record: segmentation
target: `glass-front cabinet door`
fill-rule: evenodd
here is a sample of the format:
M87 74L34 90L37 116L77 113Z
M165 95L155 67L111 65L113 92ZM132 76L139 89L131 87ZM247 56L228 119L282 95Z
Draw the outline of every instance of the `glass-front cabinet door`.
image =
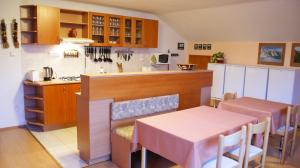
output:
M143 47L143 30L144 28L143 19L135 19L134 21L135 37L134 41L135 47Z
M120 16L109 15L108 18L108 42L109 46L121 46L122 43L121 38L122 32L121 28L122 26L122 17Z
M132 47L134 43L133 32L133 20L132 18L124 17L124 37L123 46Z
M90 38L95 41L94 44L101 46L101 45L105 45L107 41L105 36L106 32L106 28L105 30L107 19L105 14L93 13L91 14L90 15L90 32L91 36Z

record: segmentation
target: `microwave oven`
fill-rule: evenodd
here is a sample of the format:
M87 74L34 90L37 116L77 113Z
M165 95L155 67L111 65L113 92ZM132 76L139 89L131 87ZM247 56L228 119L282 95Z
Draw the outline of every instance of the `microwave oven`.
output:
M153 55L154 57L155 55L156 60L156 64L170 64L170 54L158 53Z

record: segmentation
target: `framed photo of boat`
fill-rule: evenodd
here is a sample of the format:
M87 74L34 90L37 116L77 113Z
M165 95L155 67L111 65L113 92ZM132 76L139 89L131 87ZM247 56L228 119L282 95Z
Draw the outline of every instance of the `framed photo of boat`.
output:
M258 64L275 65L283 66L284 64L285 50L286 44L284 43L259 43L258 61Z
M293 43L292 46L291 61L290 65L296 67L300 67L300 43Z

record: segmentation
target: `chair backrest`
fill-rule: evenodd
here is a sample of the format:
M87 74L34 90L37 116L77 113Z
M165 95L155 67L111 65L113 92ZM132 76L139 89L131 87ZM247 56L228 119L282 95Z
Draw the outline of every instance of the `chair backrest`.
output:
M236 99L237 95L237 93L236 92L230 93L232 92L226 92L228 93L224 93L222 100L225 101L233 99Z
M294 141L297 135L297 131L299 119L300 111L300 105L296 105L292 107L288 107L290 108L288 110L292 111L290 113L291 116L289 117L293 117L294 115L294 118L295 116L293 125L294 129L293 135L294 137ZM290 122L289 123L290 125Z
M292 106L289 106L287 112L286 118L285 129L285 134L287 137L289 127L292 126L294 127L294 134L298 133L297 132L298 122L300 109L300 105L296 105ZM294 117L295 117L293 121L293 124L291 124L291 118Z
M256 134L263 134L263 146L262 148L263 152L261 162L262 167L264 167L265 159L266 159L266 155L268 144L270 129L270 125L271 121L270 117L267 117L264 121L254 125L251 123L248 124L248 131L246 145L245 159L244 168L246 168L248 167L249 157L250 151L250 147L252 140L253 135Z
M224 148L233 146L238 145L240 146L239 160L239 164L238 168L242 168L245 151L246 130L246 126L242 126L242 129L239 131L232 134L226 136L222 135L219 136L219 142L217 160L217 168L221 168L222 164L222 157L224 153Z

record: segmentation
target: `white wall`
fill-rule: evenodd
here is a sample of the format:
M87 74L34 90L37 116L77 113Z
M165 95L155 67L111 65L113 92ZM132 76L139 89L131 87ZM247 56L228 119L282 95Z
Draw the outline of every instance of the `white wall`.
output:
M1 79L0 90L1 94L0 98L1 102L0 109L0 128L25 124L23 98L23 89L22 82L27 71L33 69L40 70L45 66L52 66L58 75L58 76L73 75L78 75L84 72L84 55L83 48L78 45L49 45L43 46L35 45L21 46L20 49L14 49L10 35L10 31L8 33L8 40L10 44L10 49L4 49L0 46L0 75ZM172 58L172 69L176 69L176 63L184 63L185 61L187 50L179 51L177 49L177 42L184 42L187 48L186 40L180 36L162 20L157 16L147 13L133 11L95 5L57 0L1 0L0 11L0 19L4 18L7 24L8 30L10 30L10 21L15 17L19 23L19 5L30 4L39 4L69 9L82 10L117 14L129 16L134 16L159 20L159 36L158 43L159 47L156 49L134 49L134 54L132 58L129 62L123 62L125 71L140 71L142 65L148 65L151 53L158 52L165 52L169 49L173 52L181 54L176 58ZM111 64L105 63L95 63L87 59L87 73L95 73L99 72L100 67L104 67L107 72L116 72L117 70L115 63ZM69 47L78 49L81 53L79 58L63 58L62 55L63 48L67 47ZM116 53L111 56L116 59ZM113 48L113 52L115 50L121 48Z
M0 19L5 19L7 27L7 32L8 40L10 44L10 49L2 49L2 41L0 48L0 80L1 78L0 87L0 102L1 100L0 109L0 128L14 125L18 125L24 123L24 114L22 109L23 107L23 98L22 93L23 91L21 83L22 82L21 67L21 60L20 49L15 49L12 43L10 29L10 24L13 18L19 19L19 11L17 7L19 4L19 0L1 0L0 11Z

